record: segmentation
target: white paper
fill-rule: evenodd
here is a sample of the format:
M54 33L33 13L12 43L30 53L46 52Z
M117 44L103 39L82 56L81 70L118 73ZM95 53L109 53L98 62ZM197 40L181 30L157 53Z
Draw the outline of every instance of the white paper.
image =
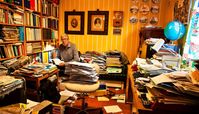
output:
M67 90L66 88L65 90L60 92L60 95L65 96L73 96L77 93Z
M167 74L162 74L158 76L156 76L150 79L155 83L155 85L161 84L159 83L164 83L175 82L167 76L165 75Z
M56 58L51 60L54 61L55 64L58 65L61 63L64 63L64 61L59 60L61 59Z
M122 111L120 107L117 105L113 105L111 106L104 106L105 111L108 113L114 113L121 112Z
M105 97L97 97L98 101L109 101L109 98Z
M40 103L38 102L37 102L27 99L27 103L26 108L27 109L33 108L32 107L37 105L38 104Z

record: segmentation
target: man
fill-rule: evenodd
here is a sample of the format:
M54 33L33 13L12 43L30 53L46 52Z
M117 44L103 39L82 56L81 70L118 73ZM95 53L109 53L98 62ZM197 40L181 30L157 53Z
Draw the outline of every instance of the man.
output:
M60 64L57 66L60 70L59 75L61 78L59 78L58 82L59 82L58 86L60 91L65 90L65 87L59 83L65 80L68 80L69 76L69 72L67 68L66 69L67 65L67 62L72 61L80 61L79 55L77 50L76 45L69 41L69 36L67 34L63 34L61 37L62 44L60 44L58 51L58 56L55 51L53 54L52 52L52 58L56 58L57 57L61 60L65 62L58 63Z
M79 60L79 55L77 50L76 45L69 41L69 38L67 34L63 34L61 37L62 44L60 44L58 52L58 56L57 57L63 61L65 62L74 61L79 61L80 59ZM56 53L53 53L53 58L56 58ZM59 66L64 66L64 63L60 63Z
M65 66L67 63L65 62L74 61L80 61L79 55L77 50L76 45L69 41L69 38L67 34L63 34L61 37L62 44L60 44L58 52L58 56L55 52L53 54L52 52L52 57L54 58L58 57L60 60L65 61L60 63L59 63L58 67L60 70L60 75L63 75L65 70Z

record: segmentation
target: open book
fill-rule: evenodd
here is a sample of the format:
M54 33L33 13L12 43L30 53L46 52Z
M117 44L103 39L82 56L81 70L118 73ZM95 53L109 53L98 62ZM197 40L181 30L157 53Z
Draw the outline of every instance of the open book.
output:
M64 63L64 61L62 61L58 58L53 59L51 60L53 61L55 65L59 65L60 63Z

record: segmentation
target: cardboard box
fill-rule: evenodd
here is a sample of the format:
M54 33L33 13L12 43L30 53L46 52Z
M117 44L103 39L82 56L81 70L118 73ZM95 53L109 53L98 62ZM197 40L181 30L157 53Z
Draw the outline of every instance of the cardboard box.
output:
M32 108L32 114L51 114L52 112L52 106L53 108L52 103L53 102L47 101L49 100L45 100L43 101L37 105Z

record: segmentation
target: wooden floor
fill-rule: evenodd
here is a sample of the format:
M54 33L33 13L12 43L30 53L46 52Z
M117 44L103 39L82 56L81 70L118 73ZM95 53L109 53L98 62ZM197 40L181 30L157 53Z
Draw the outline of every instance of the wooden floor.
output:
M102 107L106 106L117 105L122 109L122 112L116 113L113 114L130 114L131 112L131 106L130 104L122 103L117 103L117 101L115 100L110 99L109 101L98 101L96 97L94 98L86 97L86 102L88 103L88 107L91 107L96 108L101 107L103 111L103 114L107 114L104 108ZM82 100L80 99L78 100L77 100L73 106L76 107L77 107L81 106ZM124 90L110 90L117 94L121 94L124 93Z

